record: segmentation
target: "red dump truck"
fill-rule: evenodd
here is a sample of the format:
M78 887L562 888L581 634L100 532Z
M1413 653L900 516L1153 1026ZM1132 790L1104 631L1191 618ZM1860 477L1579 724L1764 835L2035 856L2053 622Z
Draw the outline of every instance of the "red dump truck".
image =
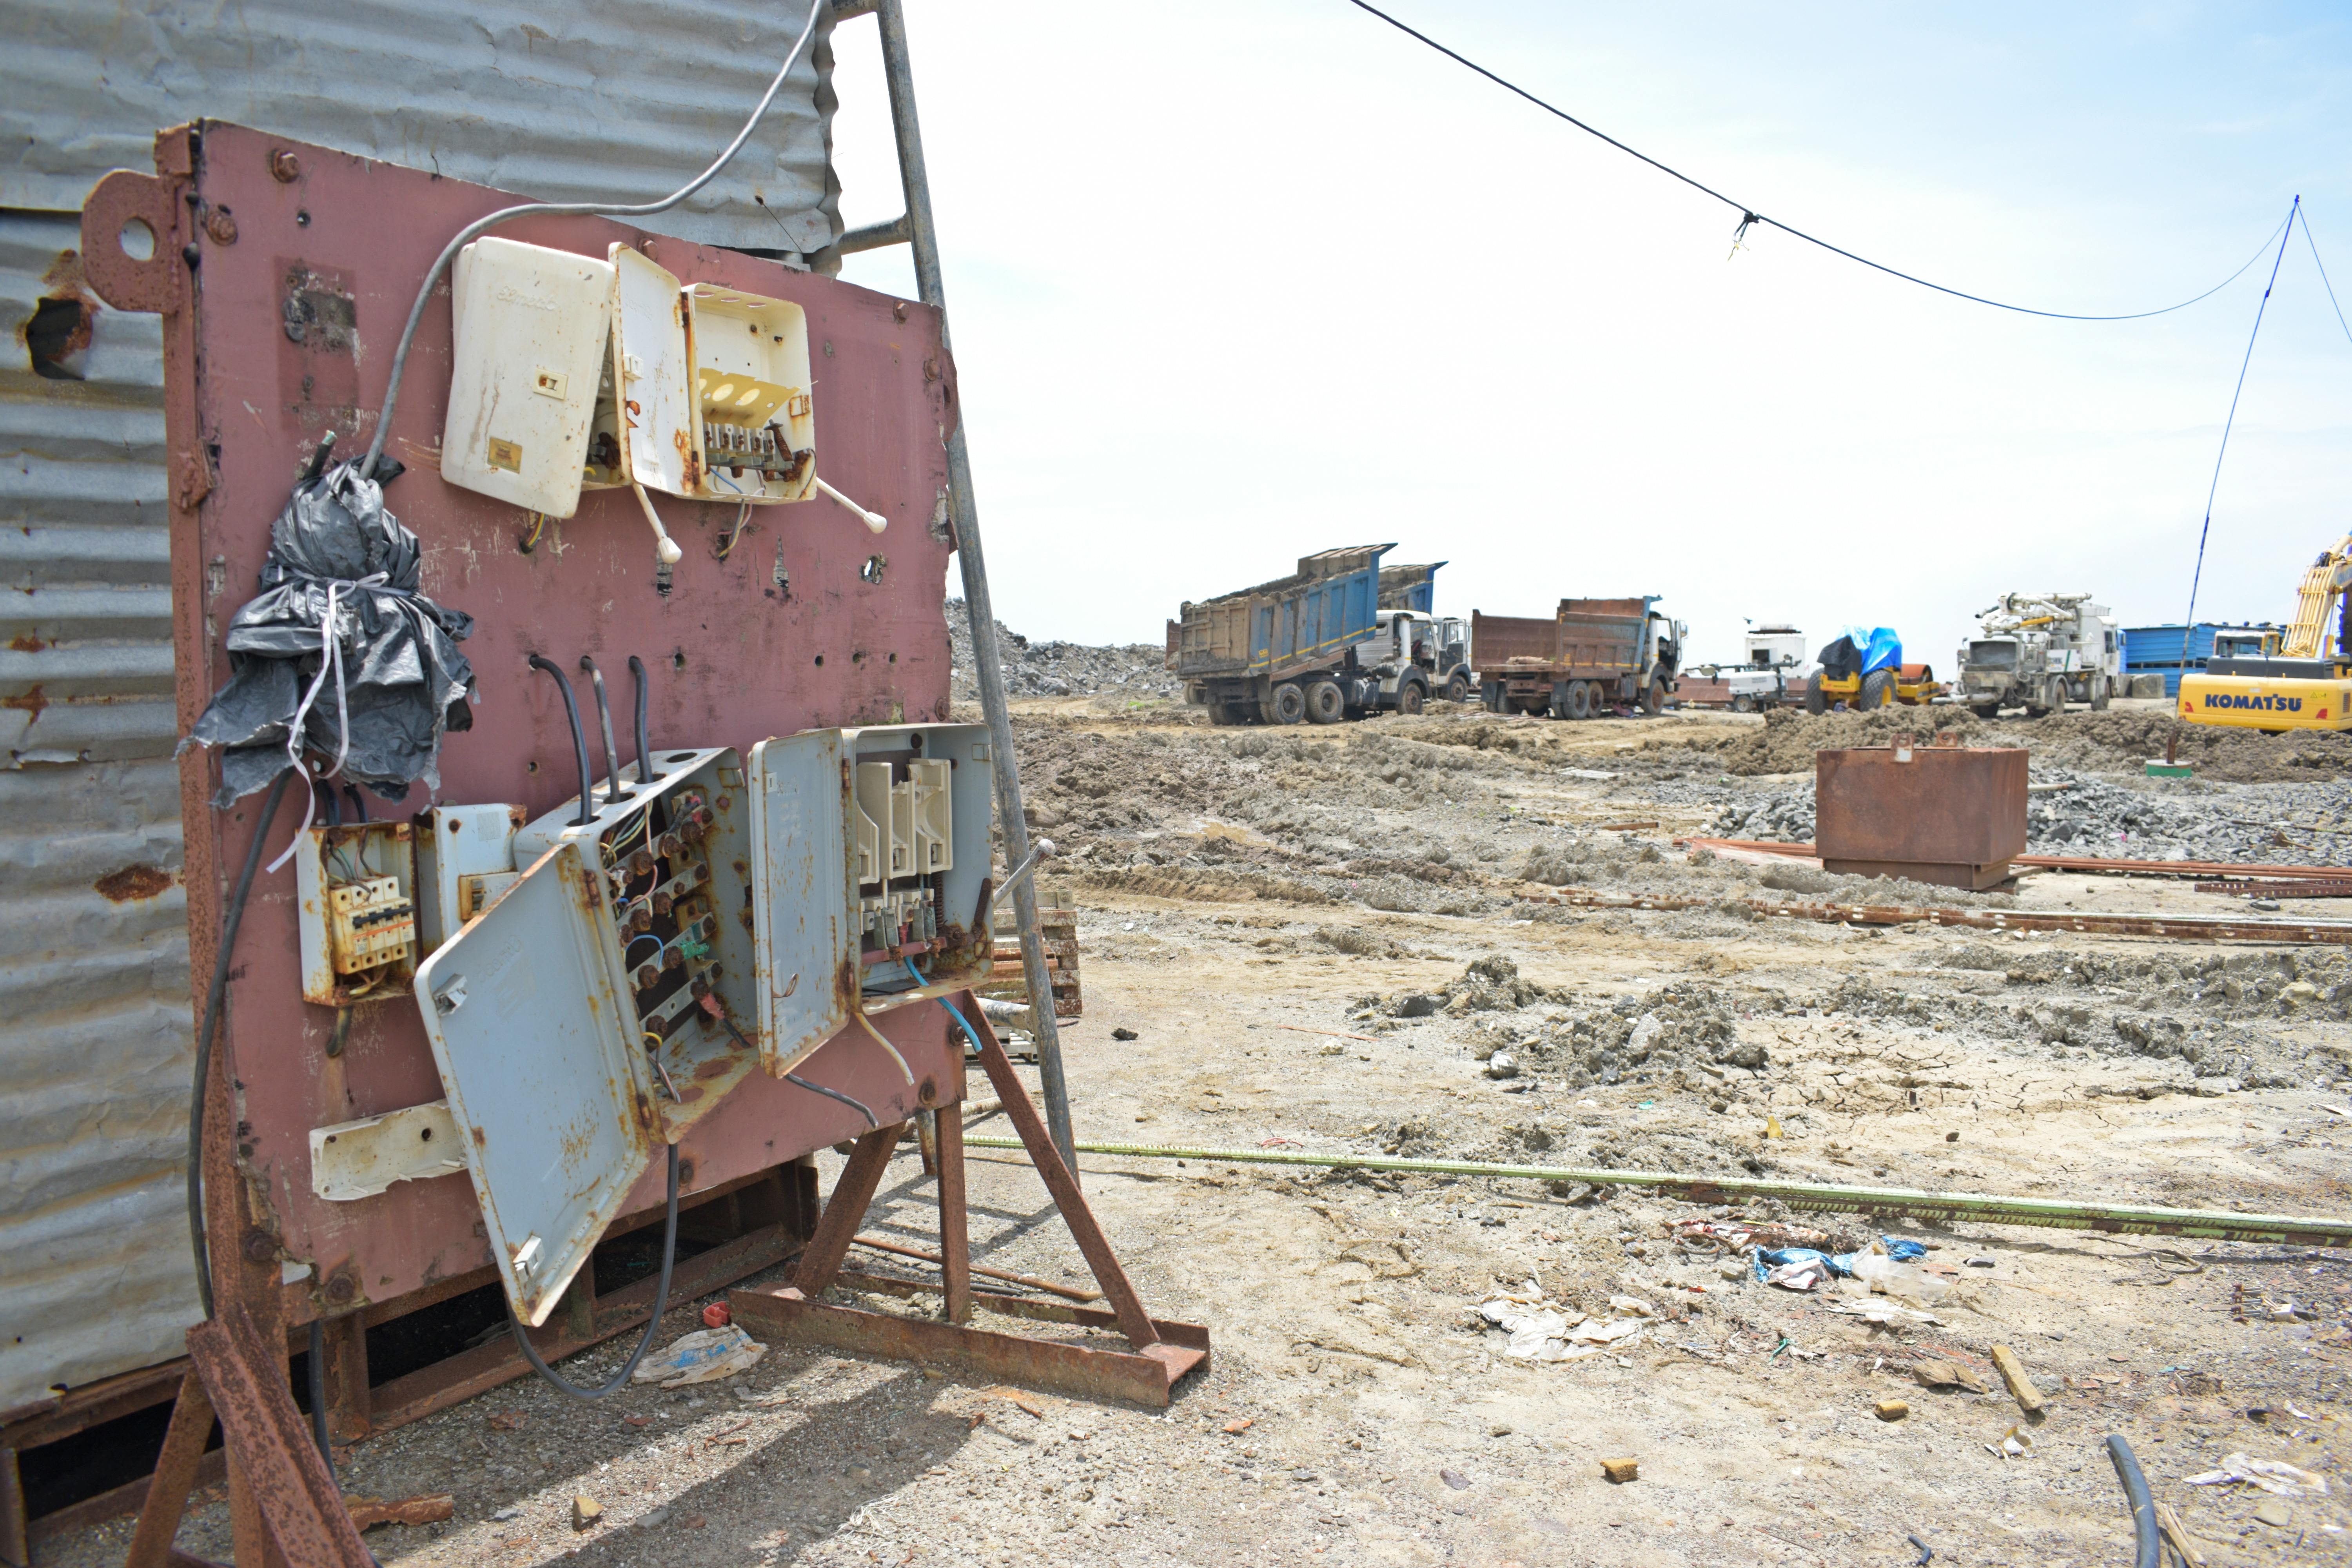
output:
M1655 612L1656 596L1612 599L1562 599L1551 618L1496 616L1474 610L1471 619L1471 660L1487 709L1496 712L1549 713L1559 718L1581 720L1634 707L1656 714L1675 689L1685 626Z

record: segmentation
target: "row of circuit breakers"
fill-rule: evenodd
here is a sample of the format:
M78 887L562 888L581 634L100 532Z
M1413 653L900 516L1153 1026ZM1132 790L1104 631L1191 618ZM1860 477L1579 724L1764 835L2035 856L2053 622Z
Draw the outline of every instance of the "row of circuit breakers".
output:
M518 1307L537 1322L662 1142L671 1142L755 1069L782 1078L854 1018L961 989L984 975L993 958L986 910L993 782L985 726L937 724L812 731L751 747L658 752L535 820L509 805L436 805L410 822L362 822L307 828L296 855L304 999L341 1009L412 995L420 1008L459 1139Z

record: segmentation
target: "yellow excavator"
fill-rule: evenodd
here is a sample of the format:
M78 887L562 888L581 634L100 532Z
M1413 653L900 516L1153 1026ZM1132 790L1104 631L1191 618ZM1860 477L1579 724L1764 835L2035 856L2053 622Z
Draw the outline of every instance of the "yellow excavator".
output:
M2294 730L2352 730L2352 535L2319 555L2302 579L2295 614L2273 658L2211 658L2204 670L2184 675L2179 687L2179 717L2191 723L2255 729L2273 735Z

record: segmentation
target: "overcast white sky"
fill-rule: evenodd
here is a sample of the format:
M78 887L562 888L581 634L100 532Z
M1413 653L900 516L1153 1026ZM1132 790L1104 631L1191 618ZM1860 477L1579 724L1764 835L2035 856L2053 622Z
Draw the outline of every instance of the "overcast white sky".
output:
M1019 6L908 0L909 29L982 518L1000 617L1033 636L1153 643L1178 604L1275 576L1315 549L1396 540L1392 561L1442 559L1440 610L1546 615L1559 596L1661 593L1703 658L1734 654L1743 617L1792 617L1821 643L1849 620L1895 626L1913 657L1945 666L1979 610L2007 589L2093 590L2129 626L2180 618L2217 444L2270 258L2205 304L2155 321L2098 324L2036 320L1946 299L1762 229L1727 260L1737 215L1490 85L1342 0L1030 0ZM2321 5L1609 5L1394 0L1397 14L1533 91L1761 211L1865 255L1970 291L2063 311L2142 310L2196 294L2245 261L2301 192L2341 300L2352 310L2352 11ZM2297 232L2262 329L2216 506L2199 618L2284 619L2302 565L2352 526L2352 352ZM901 210L872 23L838 29L836 155L852 226ZM904 248L850 258L845 278L911 296Z

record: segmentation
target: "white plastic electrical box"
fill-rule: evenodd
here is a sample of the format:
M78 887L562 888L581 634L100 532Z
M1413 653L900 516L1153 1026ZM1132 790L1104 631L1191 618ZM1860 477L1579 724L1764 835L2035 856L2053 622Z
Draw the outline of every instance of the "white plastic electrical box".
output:
M614 265L587 256L486 237L462 248L452 271L454 362L440 470L448 481L526 509L563 519L576 512L597 397L605 372L614 278Z
M415 970L417 937L411 826L405 822L371 822L306 828L296 844L295 865L303 997L315 1005L343 1008L404 995Z
M684 499L770 504L807 500L816 489L812 374L805 313L801 305L711 284L689 285L627 245L612 244L605 259L488 237L461 250L453 278L455 357L442 470L448 481L558 518L574 515L582 489L633 485Z
M503 805L434 806L415 818L415 851L418 889L418 934L422 952L429 954L512 886L519 875L514 867L513 841L520 818L520 809Z

